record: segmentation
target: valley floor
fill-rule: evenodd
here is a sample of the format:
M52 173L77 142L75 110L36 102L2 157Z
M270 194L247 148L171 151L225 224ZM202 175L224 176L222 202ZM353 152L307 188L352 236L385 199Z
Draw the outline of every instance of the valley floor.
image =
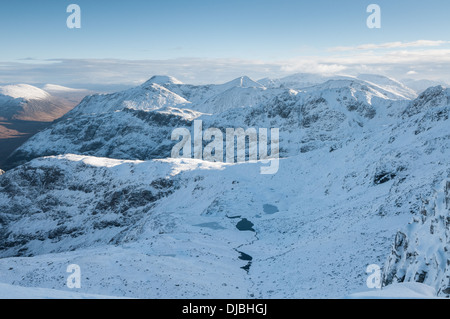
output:
M34 135L48 127L53 123L49 122L45 122L25 121L16 120L12 121L0 121L0 168L2 168L5 161L12 153Z

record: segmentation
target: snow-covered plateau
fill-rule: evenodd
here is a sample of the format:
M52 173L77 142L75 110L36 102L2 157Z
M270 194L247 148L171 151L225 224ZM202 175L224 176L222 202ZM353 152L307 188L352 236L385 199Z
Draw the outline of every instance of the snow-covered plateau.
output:
M419 94L398 81L377 75L329 77L300 74L283 79L265 79L257 81L242 77L222 85L188 85L168 76L155 76L140 86L121 92L86 97L77 107L32 138L9 157L0 180L0 296L6 295L43 298L83 298L107 296L134 298L345 298L419 298L450 297L450 193L450 90L441 86L432 87ZM177 142L170 139L175 128L194 129L193 120L203 120L203 128L279 128L280 158L278 173L271 175L259 174L264 162L230 163L170 158L172 148ZM381 265L383 289L367 292L367 265ZM67 265L78 264L81 270L81 289L69 289L66 285Z

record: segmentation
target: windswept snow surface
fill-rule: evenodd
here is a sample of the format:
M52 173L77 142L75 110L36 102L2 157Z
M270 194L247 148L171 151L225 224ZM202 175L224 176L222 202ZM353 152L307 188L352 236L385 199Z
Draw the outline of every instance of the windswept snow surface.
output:
M4 300L7 299L120 299L116 297L87 294L80 293L73 291L72 292L53 289L38 288L22 287L15 285L0 284L0 299Z
M411 282L409 283L395 284L391 285L379 290L375 289L375 290L352 294L347 298L352 299L438 299L435 289L429 286L419 283Z

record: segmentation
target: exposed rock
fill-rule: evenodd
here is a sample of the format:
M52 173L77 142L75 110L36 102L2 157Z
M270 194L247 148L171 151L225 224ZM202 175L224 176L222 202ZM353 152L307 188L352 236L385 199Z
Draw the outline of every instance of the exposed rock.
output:
M177 188L176 181L172 179L167 179L164 173L146 176L145 171L135 174L133 162L126 162L120 165L128 177L123 179L105 166L97 166L84 163L83 157L71 157L65 158L42 159L33 161L11 171L0 180L0 193L5 196L5 200L0 201L0 257L17 256L30 256L38 254L64 251L101 244L122 242L131 228L135 231L136 224L151 212L153 207L160 199L169 195ZM26 223L30 227L20 227L20 223ZM70 240L74 240L72 244L63 245ZM142 181L129 182L135 178ZM39 222L45 219L45 223Z
M450 105L450 89L447 89L441 86L437 86L429 88L422 93L421 93L419 97L410 103L410 104L406 109L404 113L405 115L410 117L425 111L443 106L447 106Z
M406 230L397 234L393 245L391 254L384 268L383 285L389 285L393 283L408 282L413 282L424 283L435 288L439 296L450 298L450 186L450 179L443 183L442 188L435 196L433 200L424 203L420 217L416 217Z

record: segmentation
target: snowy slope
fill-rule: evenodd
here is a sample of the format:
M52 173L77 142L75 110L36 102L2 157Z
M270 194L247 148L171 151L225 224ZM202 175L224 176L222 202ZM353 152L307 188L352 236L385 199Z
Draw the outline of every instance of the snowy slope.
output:
M226 83L218 85L202 85L196 86L183 84L178 80L172 77L160 76L155 76L145 83L157 83L188 100L192 103L185 107L199 112L213 114L223 112L234 108L249 107L254 106L264 101L266 101L272 96L280 92L280 90L268 90L262 85L246 76L240 77Z
M416 91L415 91L399 81L388 77L372 74L361 74L357 76L357 79L362 80L368 83L373 84L384 90L388 91L392 94L398 95L408 99L411 99L417 97Z
M417 283L402 283L400 284L395 284L388 286L381 290L375 290L351 294L347 299L438 299L435 289L429 286L423 284Z
M0 94L4 95L9 96L15 99L22 98L28 100L41 100L49 98L50 94L43 90L33 86L24 84L20 84L16 85L12 85L4 86L0 87Z
M260 164L225 165L191 160L163 160L146 162L124 161L75 156L56 157L39 159L7 173L0 178L4 232L2 257L9 257L0 261L0 281L28 286L58 287L62 276L48 270L47 262L51 260L53 269L62 269L66 263L78 262L91 274L82 292L131 297L264 297L269 298L342 297L365 286L365 266L374 263L383 264L395 233L405 225L421 204L421 198L432 193L437 181L449 173L448 120L440 119L430 130L415 134L417 121L427 113L415 114L409 121L376 122L356 132L352 140L330 153L329 149L321 148L281 160L279 174L269 176L259 175ZM236 226L245 219L254 225L241 232ZM16 259L14 255L35 256L30 259ZM44 276L37 281L31 274L36 272ZM13 261L17 264L12 271L7 271ZM240 267L249 267L248 273Z
M8 169L38 157L52 155L71 153L123 159L144 159L163 158L169 156L175 142L171 140L171 133L175 127L190 127L193 119L200 115L196 112L174 108L166 108L156 111L145 112L127 108L121 111L98 114L85 114L72 117L70 113L66 117L55 123L49 128L36 135L12 154L3 168Z
M120 299L116 297L96 295L79 293L73 291L71 292L53 289L37 288L22 287L15 285L0 284L0 299L4 300L11 299Z
M191 107L193 109L200 112L214 114L225 112L234 108L253 107L267 101L282 90L271 89L267 89L259 87L246 87L236 86L228 89L223 92L216 95Z

